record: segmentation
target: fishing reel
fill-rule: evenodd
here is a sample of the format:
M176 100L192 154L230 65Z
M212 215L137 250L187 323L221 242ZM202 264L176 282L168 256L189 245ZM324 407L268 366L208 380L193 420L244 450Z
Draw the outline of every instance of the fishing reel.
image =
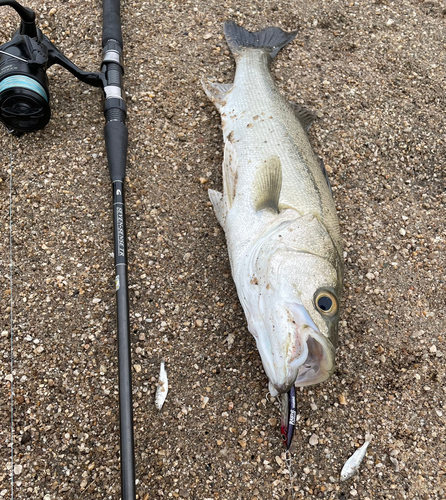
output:
M34 11L21 5L16 0L0 0L0 6L9 6L16 10L21 19L20 28L14 33L11 41L0 46L0 120L9 131L17 135L28 132L33 132L44 128L49 121L51 116L49 86L46 72L53 64L58 64L66 69L81 81L95 87L105 87L105 78L103 73L89 73L81 70L58 50L36 25Z

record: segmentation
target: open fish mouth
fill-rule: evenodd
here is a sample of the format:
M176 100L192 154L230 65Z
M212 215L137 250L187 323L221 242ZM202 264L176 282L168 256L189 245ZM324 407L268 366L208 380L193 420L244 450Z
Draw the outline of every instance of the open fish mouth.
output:
M304 386L317 384L322 382L329 378L334 368L334 348L328 340L320 341L320 335L314 332L314 336L310 336L307 340L307 346L308 354L306 359L299 369L298 375L295 381L295 386Z
M329 339L321 334L302 305L294 305L287 308L288 314L292 316L283 327L281 331L274 329L270 334L256 335L257 345L265 371L270 381L269 388L271 395L275 396L279 393L287 393L292 386L301 387L320 383L329 378L334 369L334 356L335 350Z

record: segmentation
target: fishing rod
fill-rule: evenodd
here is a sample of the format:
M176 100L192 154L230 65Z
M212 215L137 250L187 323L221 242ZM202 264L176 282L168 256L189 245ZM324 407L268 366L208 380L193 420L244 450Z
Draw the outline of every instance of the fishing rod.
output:
M126 106L124 101L122 80L124 69L122 59L123 42L121 29L120 0L103 0L103 59L102 70L105 77L105 88L104 112L106 120L104 134L109 170L113 191L114 247L114 253L116 273L116 289L117 313L119 389L120 415L121 484L122 492L122 500L135 500L135 471L131 359L127 259L127 243L125 215L124 187L128 142L128 132L126 124Z
M103 89L105 125L104 134L109 171L113 192L114 248L116 275L115 281L117 308L120 431L122 500L136 500L132 390L127 261L127 245L125 213L124 187L128 142L128 131L125 123L127 114L122 83L124 70L122 55L123 45L120 11L120 0L103 0L103 32L102 39L103 55L101 72L84 72L60 52L36 25L34 11L23 6L14 0L0 0L0 6L11 6L20 16L21 24L10 41L0 46L0 120L11 133L18 136L44 128L51 118L49 84L46 72L53 64L58 64L69 71L82 82Z

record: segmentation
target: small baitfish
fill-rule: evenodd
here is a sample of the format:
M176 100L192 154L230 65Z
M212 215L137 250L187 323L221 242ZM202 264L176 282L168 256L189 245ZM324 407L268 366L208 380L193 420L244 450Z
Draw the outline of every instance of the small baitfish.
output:
M353 455L349 458L342 469L341 474L341 482L349 479L357 472L362 461L366 453L368 447L371 441L371 435L368 433L365 437L365 441L363 445L355 451Z
M313 151L306 133L314 117L309 111L290 103L279 92L268 69L279 50L294 39L296 32L288 33L273 27L252 33L232 22L225 22L224 33L237 64L234 82L227 84L203 82L204 90L220 112L225 146L223 166L223 193L209 189L209 196L220 224L225 231L233 279L247 320L249 330L255 338L269 384L270 394L286 393L294 386L307 386L325 381L334 371L334 355L337 344L339 311L343 276L343 252L338 219L327 175L322 161Z
M160 371L159 375L158 386L156 390L155 399L155 405L158 410L161 410L167 396L168 390L168 380L164 361L162 361L160 367Z

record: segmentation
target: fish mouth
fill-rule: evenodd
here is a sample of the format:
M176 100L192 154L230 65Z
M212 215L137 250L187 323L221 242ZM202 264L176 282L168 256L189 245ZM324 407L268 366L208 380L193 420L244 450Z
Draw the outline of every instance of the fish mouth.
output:
M287 393L292 386L301 387L320 383L328 379L334 370L334 354L335 350L328 338L321 334L302 305L289 305L287 308L292 319L287 322L286 333L280 336L277 342L277 330L274 337L269 335L256 337L257 345L265 371L270 381L269 388L271 395L275 396L279 393Z

